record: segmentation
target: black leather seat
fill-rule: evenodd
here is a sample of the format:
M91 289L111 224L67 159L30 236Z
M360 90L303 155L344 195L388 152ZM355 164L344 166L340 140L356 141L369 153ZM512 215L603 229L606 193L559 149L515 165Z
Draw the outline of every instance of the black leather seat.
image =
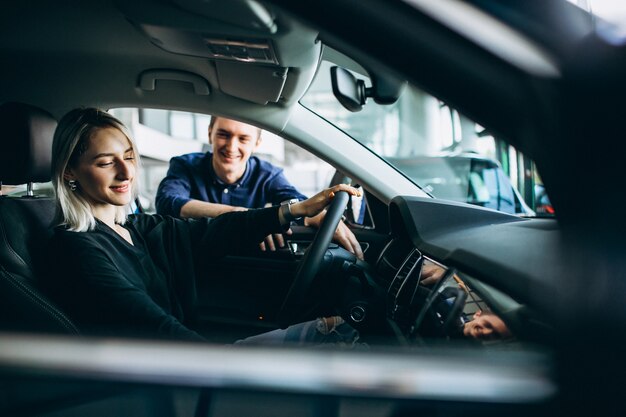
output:
M50 237L55 206L53 198L34 195L32 191L32 182L50 182L52 139L57 122L50 114L36 107L19 103L5 103L0 106L0 125L4 129L0 136L0 184L28 184L26 195L19 197L0 195L0 330L48 332L53 333L78 333L78 329L65 314L50 301L41 291L39 277L46 273L43 263L47 242Z

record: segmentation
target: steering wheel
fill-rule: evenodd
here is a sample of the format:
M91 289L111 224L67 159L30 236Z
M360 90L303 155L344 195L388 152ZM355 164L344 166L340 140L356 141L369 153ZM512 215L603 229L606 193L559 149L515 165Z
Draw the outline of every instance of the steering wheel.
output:
M328 208L326 215L311 244L307 249L305 254L297 269L294 280L289 290L278 315L278 322L283 325L296 322L298 317L302 317L306 315L307 311L302 311L303 306L307 305L308 297L315 278L322 264L323 259L327 249L338 226L349 199L349 194L343 190L335 193L332 201Z

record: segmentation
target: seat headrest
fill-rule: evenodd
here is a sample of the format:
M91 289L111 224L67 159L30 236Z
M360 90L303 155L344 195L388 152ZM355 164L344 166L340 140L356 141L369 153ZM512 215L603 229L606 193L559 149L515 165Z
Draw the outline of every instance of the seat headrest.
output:
M37 107L21 103L5 103L0 106L0 124L3 128L0 134L0 181L5 184L22 184L30 182L46 182L51 180L51 158L53 137L57 122L51 114Z

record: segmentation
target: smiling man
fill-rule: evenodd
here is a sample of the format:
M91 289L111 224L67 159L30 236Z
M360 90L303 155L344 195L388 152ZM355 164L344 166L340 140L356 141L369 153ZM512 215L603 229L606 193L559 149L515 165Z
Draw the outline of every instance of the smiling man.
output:
M255 126L219 117L213 117L208 127L208 135L211 152L203 153L192 153L172 158L167 175L160 183L156 198L156 212L184 218L215 217L226 212L262 207L267 203L277 205L286 200L294 199L303 200L307 197L298 192L285 178L281 169L252 155L261 143L261 130Z
M305 200L307 197L298 191L285 177L282 169L275 166L252 155L261 143L261 128L221 117L213 117L209 125L208 134L211 152L203 153L192 153L172 158L167 175L159 185L156 197L157 213L186 218L215 217L226 212L245 210L251 208L262 208L268 204L277 205L293 200ZM360 258L364 257L361 248L353 233L341 222L335 234L335 240ZM272 250L285 245L281 235L269 238L262 247ZM311 218L304 219L306 225L319 226L324 214Z

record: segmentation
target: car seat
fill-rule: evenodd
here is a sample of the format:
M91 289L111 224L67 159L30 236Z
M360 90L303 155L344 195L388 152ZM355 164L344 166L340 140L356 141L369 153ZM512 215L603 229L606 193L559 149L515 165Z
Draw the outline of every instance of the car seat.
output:
M66 315L41 292L39 277L46 273L42 265L47 244L52 232L51 225L54 215L55 205L54 198L34 195L33 183L51 181L51 155L53 135L57 122L49 113L33 106L20 103L5 103L0 106L0 126L4 127L0 138L0 191L3 184L27 184L27 191L25 196L0 195L0 330L44 332L49 333L78 333L78 329Z

